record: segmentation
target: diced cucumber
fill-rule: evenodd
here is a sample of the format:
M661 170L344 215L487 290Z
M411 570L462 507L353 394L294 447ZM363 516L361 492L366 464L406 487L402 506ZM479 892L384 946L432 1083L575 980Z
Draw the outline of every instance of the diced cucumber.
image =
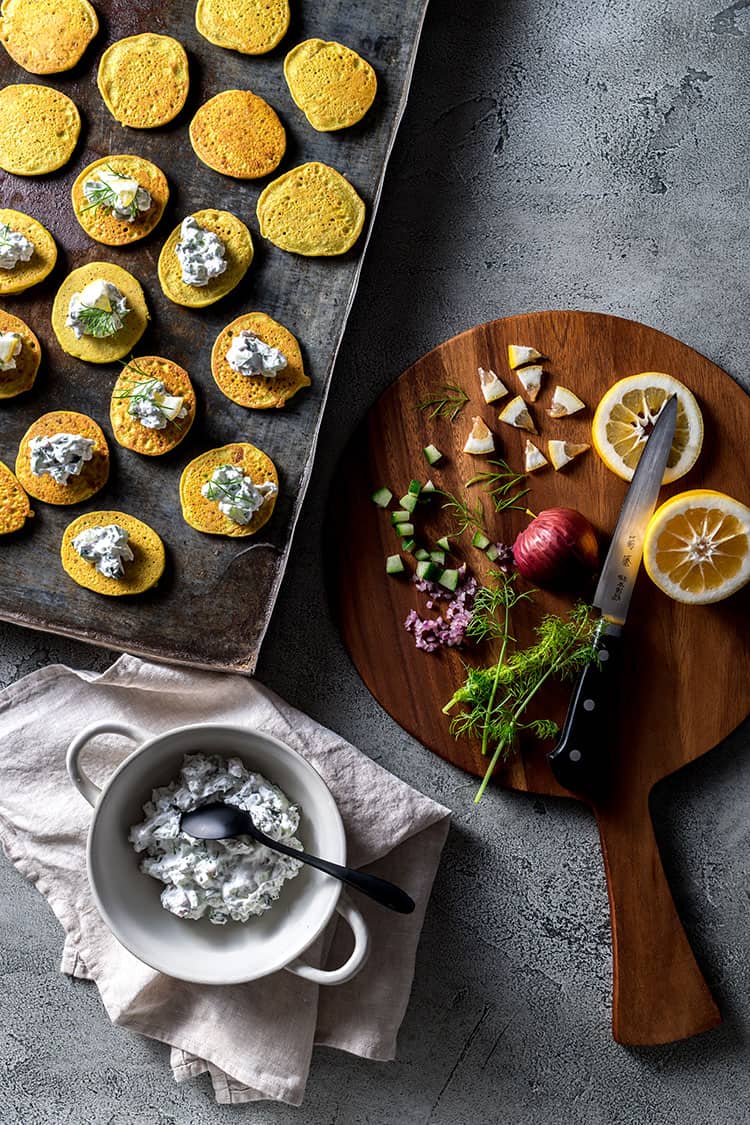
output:
M401 508L406 510L410 513L413 513L418 501L418 496L408 491L399 501Z
M415 480L411 480L408 489L408 493L417 496L419 496L422 490L422 482Z
M413 523L408 522L404 522L396 525L396 530L399 536L403 539L408 539L414 536L414 527Z
M434 581L438 580L442 572L440 567L428 560L418 561L416 568L416 573L417 577L430 581Z
M490 545L490 539L482 532L478 530L475 533L472 540L472 545L482 551Z
M409 522L411 516L410 512L403 510L396 510L391 515L391 522L394 526L405 522Z
M409 538L411 539L403 540L401 545L403 550L409 553L413 552L416 542L413 538Z
M441 451L437 447L431 444L423 448L424 456L430 465L435 465L442 459L443 455Z
M391 501L393 494L387 487L381 487L372 494L372 500L378 507L387 508Z
M430 550L429 555L431 560L442 567L445 565L446 557L446 553L441 550Z
M436 546L440 549L446 552L450 552L451 548L449 538L445 536L437 540Z
M423 548L419 548L418 550L414 552L414 557L419 561L430 560L430 552Z
M437 580L442 586L452 592L456 590L459 579L459 571L456 569L444 569Z
M493 543L486 551L486 556L490 561L494 562L499 556L499 552L496 546Z
M404 573L406 568L400 555L396 554L387 557L386 562L386 573L393 575L398 575Z

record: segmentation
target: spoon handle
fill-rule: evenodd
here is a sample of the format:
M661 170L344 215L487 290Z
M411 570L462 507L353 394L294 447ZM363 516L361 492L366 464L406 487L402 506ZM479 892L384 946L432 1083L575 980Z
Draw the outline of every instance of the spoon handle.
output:
M413 912L416 905L409 895L393 883L368 873L340 865L277 842L256 830L256 836L263 836L262 843L271 848L300 860L338 879L384 906L394 911L405 914Z

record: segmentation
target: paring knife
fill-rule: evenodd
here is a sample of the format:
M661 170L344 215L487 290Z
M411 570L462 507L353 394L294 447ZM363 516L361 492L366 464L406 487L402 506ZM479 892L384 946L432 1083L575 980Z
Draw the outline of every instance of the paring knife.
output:
M623 502L592 603L602 612L593 643L599 659L584 669L576 685L558 744L546 757L559 784L573 792L591 796L601 790L606 774L606 744L612 688L617 678L622 633L641 561L646 530L656 505L674 436L677 416L677 399L673 395L663 407L648 439Z

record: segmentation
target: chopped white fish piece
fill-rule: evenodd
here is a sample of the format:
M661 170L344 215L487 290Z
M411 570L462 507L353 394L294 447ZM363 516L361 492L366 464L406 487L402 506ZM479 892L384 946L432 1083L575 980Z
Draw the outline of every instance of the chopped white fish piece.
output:
M491 403L500 399L509 393L507 388L492 369L486 370L479 366L478 372L482 394L487 403Z
M524 455L525 459L524 470L527 474L538 470L548 464L548 460L535 444L529 439L526 440Z
M495 451L494 436L485 423L480 417L474 417L473 422L473 426L464 446L463 451L470 454L477 455L490 453Z
M520 395L513 398L499 415L499 420L517 428L525 430L532 433L536 433L537 431L530 413L526 404Z

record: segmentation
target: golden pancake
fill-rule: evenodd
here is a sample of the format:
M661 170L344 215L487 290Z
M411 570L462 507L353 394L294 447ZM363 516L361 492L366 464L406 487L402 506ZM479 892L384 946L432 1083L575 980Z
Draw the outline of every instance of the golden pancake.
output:
M0 535L8 534L17 531L23 527L27 518L33 517L34 513L30 506L29 498L13 473L4 463L0 461Z
M109 473L109 451L105 437L99 425L89 416L71 411L54 411L42 416L31 425L21 440L15 467L16 476L29 495L46 503L58 505L72 505L87 499L98 491L106 484ZM30 463L29 443L33 437L52 436L58 433L76 434L95 441L92 459L85 463L80 475L71 477L66 485L59 484L47 473L37 476L31 472Z
M63 282L55 297L52 310L52 326L61 347L70 355L92 363L111 363L130 353L143 334L149 319L149 315L141 285L133 276L121 267L109 262L95 261L72 271ZM124 296L131 311L124 319L123 327L110 337L97 338L85 335L77 339L71 327L66 326L70 302L75 293L80 293L91 282L98 280L107 281L116 286Z
M126 245L144 238L155 228L160 220L169 197L169 189L165 175L157 166L142 157L133 155L113 155L94 162L84 169L74 182L71 193L74 212L79 223L91 238L106 245L115 246ZM150 209L140 213L132 222L117 218L108 207L92 205L83 192L86 180L97 179L96 173L101 169L110 170L133 179L152 196Z
M189 86L189 74L187 54L181 44L172 37L150 33L146 33L117 40L101 56L98 73L98 86L107 107L115 119L122 124L136 128L156 128L172 120L180 111L185 103Z
M176 253L176 246L180 240L181 224L175 228L163 246L158 262L158 276L165 295L176 304L192 307L204 307L213 303L227 294L240 282L252 262L254 251L250 231L237 217L228 212L211 209L194 212L193 217L201 228L215 233L224 243L227 268L222 274L210 279L205 286L192 286L182 281L182 268Z
M168 452L179 444L188 433L195 417L196 402L194 390L187 371L169 359L153 356L133 358L122 371L113 389L110 410L110 418L115 439L122 446L148 456L157 456ZM162 381L166 394L184 397L183 407L187 410L186 417L168 421L163 429L150 429L129 413L134 386L149 379Z
M21 351L15 358L16 367L5 371L0 370L0 399L10 398L29 390L33 385L40 365L41 349L37 337L21 319L0 310L0 333L17 333L22 339Z
M0 209L0 241L6 228L22 235L34 244L34 253L28 262L19 261L12 270L0 269L0 297L20 293L45 279L54 267L57 259L57 248L53 237L40 222L23 213L12 209Z
M0 39L10 55L21 67L34 74L53 74L69 70L79 61L88 45L95 38L99 26L95 10L87 0L3 0L0 16Z
M154 530L137 518L118 511L108 510L83 514L74 520L64 531L61 546L61 559L64 570L79 585L100 594L114 596L139 594L154 586L163 574L165 563L165 553L162 540ZM84 530L116 523L128 532L128 543L134 555L133 561L124 563L124 574L121 579L109 578L97 570L94 562L82 557L72 544L73 539Z
M214 96L200 107L191 121L189 133L192 146L198 158L215 171L240 179L254 179L270 174L278 167L286 148L286 135L284 127L273 108L262 98L247 90L226 90Z
M221 391L229 398L240 405L256 409L281 407L301 388L310 385L310 380L304 371L303 362L298 342L290 331L264 313L252 312L239 317L222 330L213 347L211 361L212 374ZM288 361L287 366L270 379L263 375L246 376L235 370L227 361L226 356L234 337L242 330L250 331L265 343L281 351Z
M80 132L81 122L77 107L65 94L46 86L31 84L17 84L7 86L0 90L0 168L17 175L34 176L49 173L65 165L73 154Z
M219 510L218 502L210 500L202 495L201 489L219 466L227 464L236 466L257 485L270 481L278 485L278 477L273 461L262 451L249 443L238 442L203 453L190 462L183 471L180 482L180 499L184 519L190 526L204 533L239 537L253 535L269 520L273 512L278 494L274 494L267 499L246 525L237 524Z
M289 0L198 0L195 17L196 26L201 35L218 46L253 55L263 54L273 49L281 40L288 30L290 19Z
M320 39L309 39L297 45L287 54L284 64L284 74L295 104L302 110L310 124L318 131L330 131L346 128L358 122L372 105L377 89L377 77L371 65L353 50L335 41L327 42Z
M364 226L365 205L355 190L338 171L323 163L311 162L288 171L268 185L258 198L257 211L261 234L281 249L305 256L330 256L345 253L354 245Z

